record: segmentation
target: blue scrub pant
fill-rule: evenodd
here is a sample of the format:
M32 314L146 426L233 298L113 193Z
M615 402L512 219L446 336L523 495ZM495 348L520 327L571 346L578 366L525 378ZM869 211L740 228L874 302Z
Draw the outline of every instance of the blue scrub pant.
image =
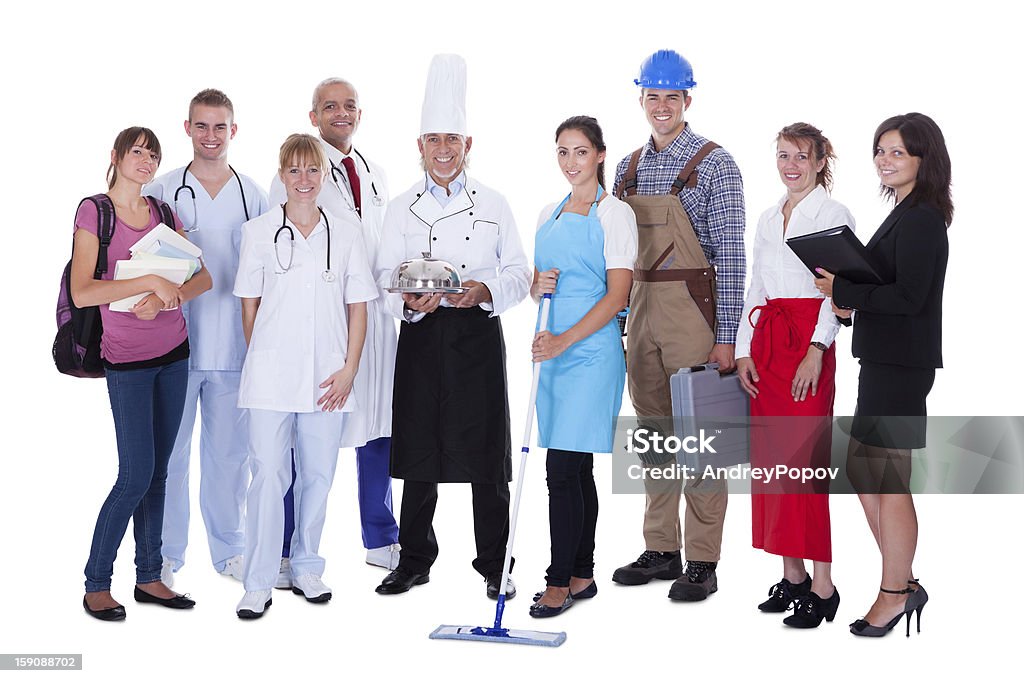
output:
M101 507L94 531L89 558L85 569L87 593L110 590L114 562L129 521L133 522L135 544L136 584L159 581L161 572L161 536L167 465L181 417L187 384L188 363L186 359L158 367L124 371L106 370L106 380L116 434L118 457L118 474L114 485Z
M389 473L391 438L385 437L368 442L365 446L356 449L358 497L363 544L364 548L371 549L390 545L398 542L398 527L393 512L391 478ZM285 496L285 527L282 557L288 557L294 528L294 504L291 486ZM293 462L293 485L295 475Z
M171 561L175 572L184 564L190 516L189 495L190 454L198 404L201 410L199 449L200 467L199 502L209 544L211 559L216 570L221 572L227 559L244 553L244 519L245 499L249 478L247 441L247 412L237 407L240 371L189 371L187 395L181 423L168 466L166 500L164 510L162 557Z

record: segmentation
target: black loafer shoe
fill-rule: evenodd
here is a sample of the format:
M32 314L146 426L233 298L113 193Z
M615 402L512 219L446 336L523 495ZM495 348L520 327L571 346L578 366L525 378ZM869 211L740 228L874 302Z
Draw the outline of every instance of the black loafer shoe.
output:
M126 612L123 606L94 610L90 608L85 598L83 596L83 606L86 612L91 616L97 619L105 621L119 621L126 619Z
M498 573L489 575L485 578L486 584L486 591L487 597L493 600L497 600L500 590L500 586L502 578L502 573ZM513 580L510 576L505 594L506 600L511 600L516 596L517 590Z
M376 593L389 595L403 593L409 591L413 586L425 584L429 581L429 573L422 574L414 573L400 568L392 571L389 574L375 590Z
M596 585L596 581L592 581L586 588L579 592L572 594L573 600L579 600L592 598L597 595L598 590ZM533 601L536 602L542 597L543 592L538 592L533 596Z
M552 607L536 602L529 607L529 613L531 617L540 618L545 618L557 616L567 610L576 602L570 593L559 607Z
M191 609L197 604L186 595L176 595L171 598L160 598L147 593L136 586L134 592L134 598L136 602L156 604L165 607L175 609Z

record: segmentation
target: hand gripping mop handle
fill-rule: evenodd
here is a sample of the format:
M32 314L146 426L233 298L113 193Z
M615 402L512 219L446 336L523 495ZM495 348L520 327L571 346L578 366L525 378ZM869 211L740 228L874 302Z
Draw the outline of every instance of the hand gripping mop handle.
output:
M532 431L535 406L538 390L541 362L534 362L530 397L529 401L517 480L516 491L510 523L509 536L504 560L501 587L498 597L494 627L495 630L501 630L501 625L506 596L506 587L509 580L511 560L524 481L526 463ZM550 292L543 295L540 321L538 332L546 331L547 327L551 297Z

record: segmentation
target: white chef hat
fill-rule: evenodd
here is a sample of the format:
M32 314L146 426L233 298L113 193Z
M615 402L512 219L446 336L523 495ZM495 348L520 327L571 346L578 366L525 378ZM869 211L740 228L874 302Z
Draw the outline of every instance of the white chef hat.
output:
M440 54L433 57L428 72L421 116L420 135L431 133L452 133L468 135L466 119L466 62L461 56L453 54Z

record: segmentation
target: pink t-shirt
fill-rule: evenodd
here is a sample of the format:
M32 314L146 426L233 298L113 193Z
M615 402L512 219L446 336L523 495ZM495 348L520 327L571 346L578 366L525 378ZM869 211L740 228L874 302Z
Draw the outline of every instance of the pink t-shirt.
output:
M186 325L180 307L176 310L159 312L153 320L141 320L129 312L111 312L108 304L102 304L100 308L103 331L101 342L101 355L106 361L116 364L143 361L163 356L184 342L187 337ZM113 236L107 252L108 268L102 279L113 280L116 261L130 258L130 247L162 222L159 214L150 199L150 220L144 229L135 229L117 217ZM75 217L75 229L83 229L98 237L98 215L95 205L90 201L84 201ZM175 229L183 227L178 217L174 215Z

